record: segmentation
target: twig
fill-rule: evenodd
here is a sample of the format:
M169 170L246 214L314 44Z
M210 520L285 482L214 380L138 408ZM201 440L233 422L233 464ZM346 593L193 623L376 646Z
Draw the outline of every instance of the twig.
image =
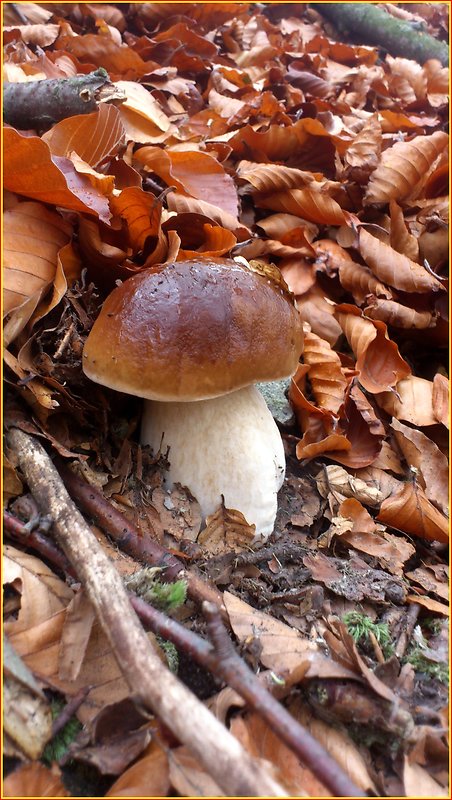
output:
M144 537L142 533L95 488L77 476L59 461L58 467L60 474L71 497L78 502L83 511L91 516L99 526L113 538L117 546L128 554L144 563L164 569L165 580L169 582L176 580L183 579L187 581L187 593L191 598L199 603L205 600L212 602L220 606L225 617L227 617L220 592L206 583L185 567L183 563L157 542L148 537Z
M148 638L130 604L126 591L118 574L69 496L49 456L37 440L18 429L11 429L8 435L9 445L16 455L27 482L41 511L52 516L54 523L53 530L56 538L74 567L87 593L134 699L143 708L154 712L181 742L185 744L227 795L236 796L287 796L285 791L269 774L264 767L248 754L239 742L163 664Z
M58 568L64 573L76 579L76 574L70 563L62 551L45 535L39 531L39 528L30 530L27 525L18 519L5 509L3 519L4 531L14 540L18 542L24 547L28 547L36 551L42 556Z
M404 628L399 638L394 651L397 658L401 658L405 653L408 643L411 638L420 610L420 605L416 603L413 603L409 605L406 616Z
M11 3L11 6L19 20L22 24L26 25L30 24L28 19L20 7L17 3Z
M204 602L203 607L212 644L168 617L147 603L142 599L130 594L130 602L141 619L153 632L162 636L190 655L197 663L206 668L238 692L298 757L308 764L312 772L337 796L364 796L342 769L317 742L273 696L237 653L224 625L217 607L210 603Z
M52 738L54 738L66 725L76 713L85 700L91 689L91 687L83 687L66 705L54 720L52 726Z

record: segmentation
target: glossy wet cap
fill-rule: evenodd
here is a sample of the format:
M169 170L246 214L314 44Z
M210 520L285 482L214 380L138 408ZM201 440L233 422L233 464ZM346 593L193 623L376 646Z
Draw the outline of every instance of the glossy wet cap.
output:
M253 269L229 259L200 259L167 264L161 271L143 271L117 287L107 298L86 342L83 355L83 368L86 375L94 381L119 391L150 399L166 401L207 399L225 394L258 381L270 381L294 374L303 346L302 323L291 296L274 267Z

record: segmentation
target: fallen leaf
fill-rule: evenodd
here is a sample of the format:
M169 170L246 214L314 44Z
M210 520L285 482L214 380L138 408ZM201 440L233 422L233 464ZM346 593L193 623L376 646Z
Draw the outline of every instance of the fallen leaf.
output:
M4 313L8 313L22 304L33 296L40 298L52 283L56 275L58 253L68 242L72 234L72 226L55 211L47 209L42 203L32 202L20 202L13 209L4 211L4 220L5 224L3 250L4 256ZM29 316L21 319L21 328L26 324L34 309L29 305ZM10 342L20 331L20 327L10 339Z
M390 415L396 418L420 427L434 425L438 422L433 412L433 383L423 378L411 374L396 383L394 392L376 393L375 398L379 406Z
M367 391L376 394L395 386L400 380L411 374L411 369L405 360L401 357L396 343L389 338L386 325L378 320L370 320L355 306L343 304L335 307L334 313L356 357L356 368L359 372L359 381Z
M4 128L4 184L9 190L36 200L94 216L107 223L111 220L107 198L91 186L89 179L78 174L69 158L52 155L47 144L37 137L23 136L12 128Z
M370 178L364 201L365 205L388 202L392 200L403 200L411 195L434 162L447 146L448 142L448 135L440 130L428 136L418 136L408 142L398 142L384 152L380 163Z
M205 553L215 556L231 552L240 552L250 546L255 536L255 525L248 524L243 514L238 511L225 508L223 504L216 513L206 518L206 526L199 535L197 541Z
M71 152L75 151L80 158L94 168L106 160L112 158L118 154L124 143L125 133L118 110L114 105L102 103L96 112L90 114L70 116L57 123L41 137L48 145L53 155L70 157Z
M380 508L377 520L393 528L418 537L448 543L449 539L447 518L430 503L421 487L417 486L412 483L404 483L400 491L384 500Z
M4 779L3 788L5 797L51 797L70 796L62 781L60 770L54 763L51 769L36 761L28 764L22 765Z
M448 515L449 501L449 478L448 461L446 457L439 449L436 444L423 433L408 426L394 419L390 426L394 430L397 443L408 465L417 470L423 484L427 498L433 502L444 514Z
M168 758L164 751L156 742L152 741L137 762L123 772L106 793L105 797L167 797L170 787Z
M21 596L21 606L17 619L5 621L5 630L10 636L23 632L45 620L68 605L73 596L73 592L66 583L56 576L39 558L18 550L10 545L6 545L4 549L3 572L3 583L14 583L19 589Z

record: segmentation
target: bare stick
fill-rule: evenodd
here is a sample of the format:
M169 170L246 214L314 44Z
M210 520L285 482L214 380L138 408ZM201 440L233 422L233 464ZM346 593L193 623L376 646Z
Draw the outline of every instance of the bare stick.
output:
M82 584L86 590L130 690L138 704L156 714L181 742L187 746L225 793L231 796L288 796L285 791L206 708L163 664L148 639L129 601L126 591L118 574L70 498L50 458L39 442L19 429L11 429L8 435L9 446L14 450L27 482L42 512L50 514L54 521L53 531L58 542L75 568Z

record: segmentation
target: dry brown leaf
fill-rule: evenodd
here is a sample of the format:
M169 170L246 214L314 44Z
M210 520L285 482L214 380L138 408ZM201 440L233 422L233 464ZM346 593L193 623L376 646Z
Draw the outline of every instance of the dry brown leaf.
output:
M377 167L380 159L382 146L382 128L377 114L374 114L362 128L349 145L345 154L344 160L348 168L347 173L352 178L356 179L366 180L371 172Z
M365 389L373 394L381 392L394 386L403 378L411 373L409 365L402 359L397 346L389 337L384 323L366 318L357 307L347 304L342 304L335 307L334 314L345 335L356 358L356 368L359 372L359 380Z
M304 171L278 164L266 164L256 163L244 160L238 163L236 174L239 179L249 184L252 192L267 193L274 193L292 189L310 188L315 191L320 191L323 182L317 181L313 173Z
M424 267L398 252L391 247L370 234L362 226L359 231L359 249L362 256L378 279L395 288L409 293L425 293L433 291L441 291L445 289L439 280L431 275Z
M14 583L21 595L21 606L17 619L5 622L5 631L10 635L23 632L45 620L68 605L73 596L73 591L59 578L39 559L31 555L18 550L10 545L6 545L4 550L3 573L3 583Z
M333 348L342 332L341 328L334 315L334 304L328 301L322 288L316 283L305 294L296 296L296 304L303 321L307 322L311 328L312 332L326 340Z
M79 674L85 655L95 617L95 612L92 605L83 589L79 589L69 603L66 609L66 617L61 637L60 650L59 676L62 680L75 681Z
M110 216L107 198L91 186L89 179L77 173L71 161L64 157L52 156L48 145L36 136L31 137L22 135L12 128L4 128L4 181L6 189L33 199L97 217L108 224Z
M5 32L18 30L22 40L28 44L37 45L41 47L47 47L54 43L58 36L60 31L59 24L43 24L37 23L37 24L6 26L3 27L4 34Z
M254 198L255 203L258 207L265 208L280 212L286 212L303 218L311 222L339 226L347 221L346 215L336 200L332 199L328 194L310 189L292 189L274 194L257 194Z
M339 520L344 519L352 523L352 529L339 534L341 539L360 551L372 556L377 559L383 568L396 575L403 575L403 564L415 554L415 548L403 538L389 534L383 530L381 525L377 525L371 516L356 498L349 498L341 503L339 510ZM337 526L337 518L333 518L333 525ZM328 533L335 533L334 526Z
M304 340L303 362L309 366L308 376L317 405L321 408L337 414L345 399L345 393L348 382L342 370L339 356L331 347L328 342L311 332L306 332Z
M125 139L125 133L118 110L114 105L102 103L97 111L91 114L72 116L62 120L41 137L48 145L53 155L70 157L71 152L75 151L82 160L95 167L107 159L113 158L120 151Z
M403 777L403 781L406 794L407 797L421 797L434 798L449 797L448 787L444 787L435 780L423 766L415 763L410 763L409 757L406 754L404 758Z
M83 724L94 718L103 707L129 696L129 688L119 669L114 655L105 636L97 624L94 625L80 672L76 681L64 681L59 676L60 652L60 644L66 613L65 609L40 623L18 633L8 633L10 642L30 669L37 677L45 680L46 684L65 694L72 696L82 689L90 687L89 692L76 714ZM155 644L155 638L148 632L148 638Z
M385 392L375 395L376 402L385 411L397 419L419 426L435 425L438 421L433 412L433 383L417 376L410 375L397 383L393 392Z
M193 197L185 196L175 192L171 192L166 198L167 206L169 211L175 211L179 214L186 213L201 215L214 222L233 233L239 242L246 240L251 237L251 230L244 225L240 224L237 218L227 213L217 206L211 204Z
M5 454L3 456L3 495L5 506L8 504L9 500L21 494L23 490L23 485L21 480L18 475L14 466Z
M162 206L160 201L152 195L139 188L131 187L123 190L119 195L111 197L110 206L113 213L126 221L129 235L129 243L135 253L143 250L149 239L159 240Z
M168 758L165 752L156 742L152 741L148 746L139 760L123 772L113 784L105 795L107 797L163 797L168 796L170 785Z
M208 257L222 256L229 253L237 242L236 238L231 232L220 226L205 223L202 225L203 235L203 240L197 249L190 249L183 246L183 238L181 242L181 247L178 254L178 260L184 260L196 258L200 255ZM176 217L176 223L182 221ZM178 226L177 231L180 235L180 229Z
M299 696L290 702L289 709L291 714L326 750L342 768L358 788L367 793L377 791L369 774L366 762L357 745L348 734L346 730L336 728L326 723L312 714L310 707Z
M68 242L72 234L72 226L57 213L46 208L43 204L35 202L20 202L13 209L4 211L4 240L3 244L4 262L3 284L4 294L4 313L9 313L34 295L37 301L52 283L56 274L58 253ZM34 309L29 306L30 312L28 318L21 318L21 328L27 322ZM21 330L15 332L14 338Z
M180 796L193 797L223 797L224 793L209 774L201 766L198 759L192 755L191 751L187 747L183 746L168 751L169 773L170 783Z
M384 500L380 508L377 520L393 528L418 537L441 542L448 543L449 539L447 518L430 503L421 487L417 486L410 482L402 484L401 490Z
M338 465L325 465L322 470L316 477L316 481L318 489L322 497L327 498L331 492L333 497L340 501L345 497L352 497L364 504L373 507L379 506L383 499L391 493L390 489L386 493L380 490L379 486L369 484L361 478L351 474L342 467ZM358 472L366 473L365 469ZM397 488L400 482L396 481ZM384 472L380 469L380 473Z
M433 567L427 566L419 567L412 571L405 574L407 578L419 585L429 593L437 595L447 602L449 599L449 570L447 566L440 565L442 568L440 574L444 578L440 581Z
M391 290L384 284L377 280L369 268L349 260L344 260L339 267L339 279L344 289L352 294L355 301L358 305L362 305L369 295L373 295L389 299L393 296Z
M448 460L435 443L422 432L401 423L397 419L393 419L391 426L395 433L396 441L408 465L417 470L427 497L445 514L448 515L449 501L449 479Z
M279 269L291 292L295 295L301 295L306 293L316 283L316 273L314 265L306 258L295 256L294 257L283 259L279 262Z
M434 377L433 381L432 398L432 402L433 414L437 421L449 428L449 382L447 378L438 372Z
M272 764L275 773L275 777L286 789L289 796L303 796L328 797L330 792L313 774L307 765L303 764L292 751L277 736L261 716L254 712L233 718L231 722L231 731L249 753L257 759L264 759Z
M390 239L389 244L397 251L405 255L413 262L418 262L419 258L419 242L418 238L409 233L401 207L393 200L390 201L390 216L391 220Z
M165 141L173 133L174 127L157 101L143 85L133 81L116 81L115 86L126 94L127 98L118 109L127 140L142 144L157 143Z
M137 161L145 166L147 170L156 174L166 182L168 186L176 186L178 191L196 198L222 210L236 219L238 210L237 190L231 177L225 171L222 165L212 155L194 150L189 151L165 150L155 147L142 147L134 153L134 157Z
M52 765L51 770L41 763L36 761L21 766L6 777L3 784L4 796L13 798L24 797L52 797L69 796L70 794L66 789L62 781L60 771L56 764Z
M435 326L438 317L437 312L425 311L417 311L392 300L386 299L379 299L371 296L367 298L368 305L364 308L364 312L370 319L383 321L387 325L407 330L412 329L424 330Z
M317 677L350 677L350 673L339 665L324 657L320 652L317 644L303 637L297 630L254 608L225 590L223 597L233 631L242 645L251 645L256 639L260 649L260 660L263 665L285 678L301 666L308 669L303 674L307 679Z
M407 595L406 600L408 602L417 604L425 608L429 611L446 617L450 616L450 604L444 604L429 597L423 595L413 594L411 595Z
M248 524L242 513L232 509L226 509L223 504L216 513L206 518L206 526L199 535L197 541L204 551L211 556L221 555L231 552L240 552L250 547L255 535L255 525Z
M398 142L391 147L384 151L379 165L370 178L364 199L364 205L379 203L386 203L392 200L402 200L412 195L418 185L426 175L438 156L445 150L448 144L448 135L440 130L428 136L418 136L408 142Z

